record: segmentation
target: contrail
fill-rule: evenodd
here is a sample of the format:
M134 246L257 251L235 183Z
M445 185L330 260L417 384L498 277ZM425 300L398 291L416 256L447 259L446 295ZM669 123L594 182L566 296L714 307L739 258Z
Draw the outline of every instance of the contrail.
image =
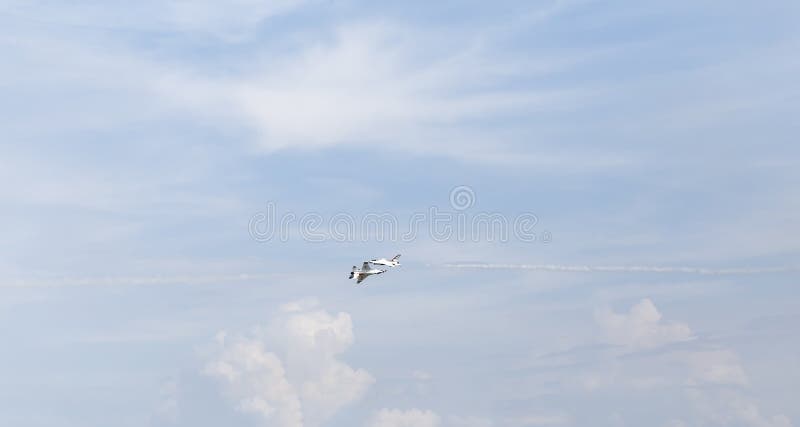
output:
M752 268L725 268L721 269L713 268L679 266L675 267L655 266L603 266L581 265L535 264L500 264L478 263L462 263L458 264L443 264L441 267L455 269L491 269L524 270L559 272L607 272L616 273L620 272L629 273L675 273L709 275L746 275L793 272L799 272L800 268L796 267Z
M53 287L76 286L130 286L169 285L187 285L261 281L283 275L277 273L269 274L257 274L241 273L225 275L182 275L168 276L164 275L144 276L106 276L84 277L59 277L24 279L0 279L0 288L19 287ZM428 267L439 267L453 269L518 270L585 273L599 272L614 273L648 273L714 275L749 275L800 272L800 267L744 268L714 268L679 266L614 266L592 265L534 264L459 263L447 263L445 264L429 264Z
M138 286L172 284L185 285L232 282L247 282L274 278L277 274L252 274L242 273L229 275L197 275L163 276L159 275L134 277L124 276L73 277L23 279L7 280L0 283L0 287L53 287L76 286Z

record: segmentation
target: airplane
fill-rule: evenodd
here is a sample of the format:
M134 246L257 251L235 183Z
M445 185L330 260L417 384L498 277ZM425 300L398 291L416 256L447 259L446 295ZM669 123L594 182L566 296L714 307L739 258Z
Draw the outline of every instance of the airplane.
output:
M353 279L354 277L357 279L356 284L360 284L364 280L371 275L381 274L387 271L387 270L374 269L370 268L368 261L365 261L360 270L354 265L350 274L349 279Z
M385 258L375 259L371 260L370 263L377 265L381 265L393 267L398 266L400 265L399 260L399 259L401 255L399 254L394 257L395 258L389 259L391 260Z

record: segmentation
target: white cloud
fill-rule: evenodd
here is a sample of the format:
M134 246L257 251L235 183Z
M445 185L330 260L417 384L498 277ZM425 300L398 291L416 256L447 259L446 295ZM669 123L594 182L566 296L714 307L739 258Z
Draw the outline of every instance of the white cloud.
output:
M223 334L217 338L223 351L216 359L205 366L204 373L220 380L225 386L225 392L239 410L260 415L267 425L282 427L300 427L304 425L300 398L294 387L288 380L282 362L276 354L266 351L258 339L241 338L229 340Z
M412 376L415 380L420 381L428 381L432 379L433 378L431 374L425 371L419 370L415 370L412 372Z
M38 62L69 64L47 74L49 79L60 78L75 86L96 86L99 79L108 88L123 91L138 108L98 111L103 120L94 115L79 116L81 122L93 127L108 123L109 114L122 121L134 114L166 115L177 112L201 117L218 127L249 128L257 134L256 145L266 153L284 149L314 150L338 146L368 146L385 150L402 150L407 153L439 155L494 162L525 159L544 166L565 167L564 162L578 160L570 153L541 152L534 156L523 155L516 149L510 159L497 145L510 149L510 143L521 138L508 130L464 129L461 125L466 121L534 111L561 110L575 104L579 95L574 91L490 88L485 84L498 78L488 64L502 63L519 74L542 67L537 64L515 64L513 59L498 60L466 43L453 49L440 47L441 53L422 59L417 48L431 37L409 28L397 28L387 24L340 26L328 38L320 38L280 56L253 52L254 59L235 75L210 76L192 67L154 62L136 53L122 50L100 51L67 41L38 40L29 51L55 51L56 59L36 58ZM599 157L593 163L603 167L620 162ZM75 74L98 76L89 81L75 80ZM125 79L113 81L107 76L121 76ZM62 119L65 126L75 126L72 121ZM60 61L61 55L72 59Z
M374 379L367 371L352 368L336 358L353 343L352 321L347 313L330 314L305 301L284 306L283 314L264 329L250 335L231 338L222 333L217 337L220 353L206 365L204 372L220 381L224 386L225 393L241 411L258 414L266 424L281 427L318 426L343 407L360 399ZM275 350L266 350L271 344Z
M369 25L351 25L338 28L330 39L309 45L298 54L270 64L259 71L257 77L240 79L220 87L245 120L261 132L260 146L268 151L286 148L318 148L344 144L350 145L402 143L403 150L444 152L448 137L460 136L459 144L474 150L487 148L468 133L457 132L452 124L473 118L488 118L504 112L554 108L567 95L541 91L512 91L478 89L477 82L491 78L485 64L493 62L482 53L471 51L470 45L457 47L455 52L443 52L428 59L421 59L416 47L428 41L426 35L380 23ZM437 52L437 46L429 44L430 53Z
M644 299L632 307L628 313L619 314L608 309L596 312L595 319L604 331L608 342L634 349L658 347L665 344L689 340L693 338L692 332L687 324L678 322L668 322L662 321L662 315L650 299Z
M427 410L425 411L417 409L413 409L404 411L397 409L382 409L373 415L372 419L368 422L368 427L436 427L440 426L440 417L434 412Z
M243 55L227 59L226 73L205 71L203 63L157 60L152 55L114 40L87 42L74 33L44 34L33 30L25 37L24 56L10 61L24 65L0 73L15 85L26 82L29 93L41 90L39 82L59 83L48 93L60 95L65 87L79 94L95 94L82 109L63 109L59 103L73 95L53 96L51 108L44 111L50 123L46 130L59 134L62 129L89 128L114 128L114 124L184 115L201 119L205 125L238 133L248 129L248 139L263 152L289 149L310 150L347 146L453 158L483 163L533 164L550 171L607 169L629 161L626 156L544 147L531 151L532 130L515 119L521 115L564 112L593 102L595 94L576 88L507 85L517 79L548 75L573 66L593 53L544 53L524 58L492 48L491 40L474 33L461 37L443 36L438 30L393 24L388 21L374 20L364 23L329 23L318 32L296 37L284 35L266 45L246 46ZM260 2L241 0L220 7L218 2L173 0L165 5L147 2L128 11L128 15L158 16L157 30L201 31L238 39L269 17L297 8L296 1ZM77 26L109 21L120 27L140 25L153 19L140 20L85 5L53 11L57 19ZM23 133L41 132L42 111L38 111L35 120L28 115L11 123ZM41 11L31 5L23 14L32 16ZM475 125L512 119L507 125Z
M730 390L689 390L687 394L697 411L703 418L703 425L717 425L721 426L742 425L749 427L792 427L792 421L786 416L781 414L772 416L764 415L761 409L753 400L746 397L739 392Z
M743 368L740 364L737 355L733 352L729 350L710 350L708 351L697 351L689 353L685 356L685 360L688 365L690 372L689 384L707 384L730 385L746 385L748 380Z
M612 367L587 378L587 384L594 388L617 386L629 389L634 392L642 389L652 392L656 389L661 389L684 386L686 395L699 421L691 425L747 426L752 427L792 427L791 419L782 414L771 416L765 415L757 403L745 394L749 380L737 354L727 348L709 349L677 350L664 353L655 353L621 363L615 358L610 362ZM606 332L609 342L631 348L651 348L670 343L690 340L693 336L688 324L677 322L665 322L653 302L644 298L624 315L607 310L596 313L596 319ZM668 426L684 427L688 424L683 420L676 419L669 422Z

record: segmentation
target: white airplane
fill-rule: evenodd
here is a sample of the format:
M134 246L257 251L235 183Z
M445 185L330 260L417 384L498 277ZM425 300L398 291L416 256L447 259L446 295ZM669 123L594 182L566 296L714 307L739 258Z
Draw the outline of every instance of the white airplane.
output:
M368 277L372 275L381 274L388 270L373 269L369 267L369 262L365 261L360 270L354 265L350 274L349 279L357 278L356 284L359 284Z
M370 260L372 261L369 262L376 265L381 265L393 267L398 266L400 265L399 260L399 259L401 255L399 254L394 257L395 258L389 259L383 258Z

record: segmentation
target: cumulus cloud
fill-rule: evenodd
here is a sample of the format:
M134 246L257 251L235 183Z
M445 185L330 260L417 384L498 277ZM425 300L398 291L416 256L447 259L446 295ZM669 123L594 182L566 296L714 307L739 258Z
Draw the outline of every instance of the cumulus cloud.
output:
M748 381L743 368L739 362L737 355L733 351L721 349L720 350L698 351L692 352L686 355L685 359L690 371L689 384L745 385Z
M382 409L375 413L369 422L367 427L436 427L440 426L440 417L434 412L427 410L423 411L418 409L405 410L393 409Z
M681 349L644 355L637 359L619 363L613 358L611 372L603 372L587 378L593 389L613 385L627 388L652 390L656 388L682 386L698 419L690 425L703 425L763 427L792 427L791 419L784 415L765 415L755 400L745 394L749 380L736 352L723 348L699 348L689 350ZM693 339L692 331L686 323L664 321L661 314L651 300L643 299L626 313L616 313L610 310L596 311L596 321L603 328L608 342L623 346L627 349L645 349ZM689 425L685 420L673 419L666 426L683 427Z
M225 384L225 391L229 398L234 401L238 410L258 414L266 421L266 425L272 425L280 427L300 427L304 425L300 397L294 386L288 381L284 367L279 357L274 353L267 351L258 339L240 337L235 339L228 339L224 334L220 334L217 339L222 351L217 358L206 365L204 373L218 379Z
M761 408L751 399L736 391L730 390L718 390L714 391L704 390L689 390L687 394L690 400L704 420L703 425L716 425L720 426L741 425L749 427L793 427L792 421L786 416L781 414L772 416L763 414Z
M232 336L221 332L217 338L217 355L204 367L204 373L215 378L222 384L224 393L239 411L256 414L267 426L288 427L318 426L343 407L360 399L374 379L367 371L352 368L336 358L353 344L352 318L346 313L331 314L314 306L313 302L304 301L285 305L280 315L268 325L248 335Z
M609 309L598 311L595 315L596 321L602 328L609 342L618 345L634 349L641 349L652 348L675 342L686 341L693 338L691 330L687 324L678 322L670 322L662 321L662 315L651 300L646 298L633 306L628 313L616 313Z

